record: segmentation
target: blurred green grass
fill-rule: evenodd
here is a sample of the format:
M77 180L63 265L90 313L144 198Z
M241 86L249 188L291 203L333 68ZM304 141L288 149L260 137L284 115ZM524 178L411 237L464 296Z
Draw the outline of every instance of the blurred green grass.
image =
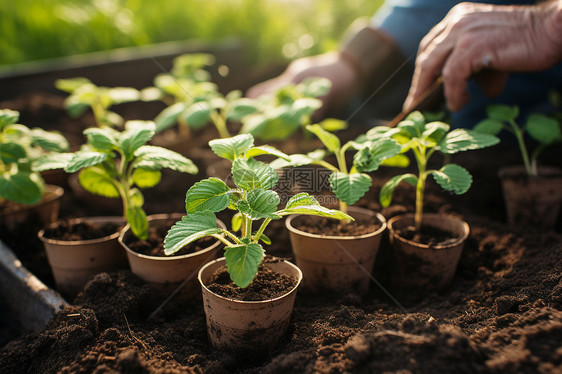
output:
M0 0L0 65L5 65L117 48L146 45L161 42L193 39L216 40L228 37L239 37L248 47L251 60L259 64L323 52L334 48L346 28L356 17L372 15L384 0L224 0Z

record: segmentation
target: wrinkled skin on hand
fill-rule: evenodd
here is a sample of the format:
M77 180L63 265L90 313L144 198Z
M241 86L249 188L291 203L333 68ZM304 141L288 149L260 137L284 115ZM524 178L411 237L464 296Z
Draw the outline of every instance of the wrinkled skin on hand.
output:
M414 75L408 96L404 104L404 110L409 110L411 105L432 83L440 74L443 78L444 92L448 107L451 111L459 111L470 99L467 90L467 80L472 77L481 85L487 96L498 96L503 90L509 72L527 72L544 70L553 66L562 59L562 0L554 0L535 6L501 6L471 3L461 3L452 8L445 18L424 37L419 46Z
M328 79L333 83L330 92L324 97L318 98L323 101L323 106L314 114L314 119L317 120L325 116L327 112L336 112L342 109L360 88L360 83L356 73L352 66L345 61L341 59L337 52L331 52L321 55L301 58L291 62L284 72L279 76L256 85L250 88L246 94L249 97L254 98L266 93L274 92L276 90L285 85L298 83L309 77L323 77Z

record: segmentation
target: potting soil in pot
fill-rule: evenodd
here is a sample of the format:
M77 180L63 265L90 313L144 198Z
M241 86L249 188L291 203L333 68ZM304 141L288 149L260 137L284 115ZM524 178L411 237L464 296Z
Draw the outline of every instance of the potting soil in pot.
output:
M300 230L312 234L332 236L350 236L367 234L375 232L381 227L380 223L375 216L365 219L364 218L353 221L346 224L339 221L322 217L310 216L301 216L295 223L295 227Z

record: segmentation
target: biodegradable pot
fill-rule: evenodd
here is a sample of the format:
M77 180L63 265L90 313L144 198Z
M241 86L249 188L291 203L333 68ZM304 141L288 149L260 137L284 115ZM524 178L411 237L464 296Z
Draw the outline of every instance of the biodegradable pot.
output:
M378 251L382 235L387 226L385 218L380 214L363 208L355 207L348 207L348 214L356 219L376 217L381 225L379 229L371 233L353 236L332 236L307 233L296 228L301 215L295 215L289 216L285 223L288 230L296 263L303 272L303 286L315 291L328 290L342 293L354 290L361 293L365 292L369 288L370 278Z
M15 204L11 207L1 212L0 213L0 225L12 230L32 217L36 217L40 223L45 225L57 220L60 204L60 200L64 193L63 188L55 185L45 185L45 193L41 200L36 204L30 205Z
M208 262L217 258L217 252L223 244L218 240L208 247L197 252L184 255L163 257L157 256L151 256L135 252L125 244L126 239L129 235L133 235L128 224L122 231L119 237L119 242L126 251L127 256L131 270L135 275L148 282L156 284L168 284L170 289L176 288L178 284L188 279L182 290L183 295L199 295L199 287L196 278L197 273L201 267ZM160 214L147 216L151 227L162 227L169 228L181 218L184 214L178 213L173 214ZM217 224L224 229L226 228L223 221L217 220Z
M506 212L509 225L522 224L550 229L555 227L562 200L562 169L551 167L539 167L537 177L528 177L526 172L523 166L508 166L500 169L498 174L501 179L506 207Z
M453 279L462 251L465 242L469 234L469 227L467 223L455 217L437 214L425 213L423 217L423 226L427 226L451 233L457 238L446 244L436 245L421 244L404 238L396 232L414 225L415 220L413 214L402 215L391 218L388 223L390 242L393 248L393 256L394 260L391 272L391 280L394 290L400 293L415 296L417 292L421 292L434 289L439 290L448 286Z
M215 349L232 352L237 355L253 358L266 356L275 349L287 331L296 296L297 289L302 278L302 273L298 267L287 261L263 264L275 272L288 274L298 279L295 287L285 294L277 298L263 301L242 301L228 298L218 295L207 288L211 277L216 270L225 265L225 258L223 257L204 265L199 272L198 277L202 290L204 308L206 316L207 330L210 342Z
M45 238L45 229L39 231L38 236L44 245L49 263L52 269L57 288L63 295L73 297L80 291L91 277L102 272L113 271L126 268L127 264L125 253L118 242L120 230L111 235L97 239L66 241ZM102 224L108 222L124 225L125 221L122 217L88 217L75 219L69 222L74 223L86 221ZM54 223L49 227L53 227L58 223Z

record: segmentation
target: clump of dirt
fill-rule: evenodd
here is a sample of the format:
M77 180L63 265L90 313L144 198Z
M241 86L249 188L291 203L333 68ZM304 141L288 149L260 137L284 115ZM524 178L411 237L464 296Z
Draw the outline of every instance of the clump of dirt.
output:
M85 220L83 221L74 222L66 220L60 220L55 226L46 228L44 234L45 238L64 241L74 241L98 239L113 235L119 232L123 225L110 222L99 223Z

